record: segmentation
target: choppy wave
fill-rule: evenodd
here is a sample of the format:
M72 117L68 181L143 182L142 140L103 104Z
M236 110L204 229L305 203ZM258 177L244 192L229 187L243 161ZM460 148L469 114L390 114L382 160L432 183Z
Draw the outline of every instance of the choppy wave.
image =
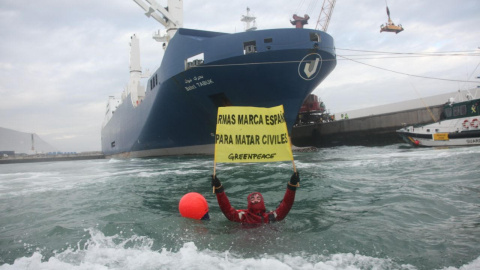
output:
M401 148L397 145L382 147L344 147L326 148L314 153L297 153L294 158L302 180L294 206L287 219L264 230L243 230L225 220L212 193L209 176L214 168L211 157L172 157L144 159L80 161L4 166L0 174L0 269L292 269L420 269L463 270L480 269L478 215L480 180L476 166L480 147L437 149ZM234 207L244 207L246 195L254 189L263 193L269 209L275 206L281 197L292 170L292 162L244 164L217 164L217 173L224 184ZM179 198L190 190L204 194L210 206L211 221L199 224L181 218L177 212ZM83 228L95 227L85 233Z
M327 255L303 254L289 254L261 255L257 257L246 258L228 251L199 250L194 242L187 242L176 252L164 248L160 250L152 250L154 240L147 237L134 235L126 238L120 235L106 236L100 231L96 229L89 229L90 239L86 242L79 242L75 247L71 247L48 258L43 257L41 249L36 251L31 255L19 258L12 264L4 264L0 266L0 270L24 269L77 270L114 269L118 270L153 269L275 269L279 270L286 269L323 269L327 270L340 269L354 270L359 269L402 269L415 270L413 265L400 265L393 262L389 259L377 258L350 253ZM480 257L475 260L459 268L451 267L443 268L447 270L472 270L480 268Z

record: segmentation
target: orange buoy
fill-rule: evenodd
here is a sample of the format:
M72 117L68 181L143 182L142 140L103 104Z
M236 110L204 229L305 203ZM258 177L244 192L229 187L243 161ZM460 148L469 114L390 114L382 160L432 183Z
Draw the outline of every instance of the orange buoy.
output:
M179 211L182 217L190 218L199 220L205 217L208 213L209 207L208 209L208 204L205 198L200 194L196 192L191 192L186 194L180 199L179 204Z

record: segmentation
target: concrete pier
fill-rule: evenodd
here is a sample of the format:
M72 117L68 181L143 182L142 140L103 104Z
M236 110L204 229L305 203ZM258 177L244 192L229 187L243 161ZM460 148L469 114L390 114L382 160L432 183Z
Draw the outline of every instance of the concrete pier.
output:
M466 100L480 96L480 87L475 89L463 90L422 98L410 100L374 107L349 111L335 114L336 121L324 123L318 123L293 127L291 135L292 144L297 147L316 146L316 147L342 145L385 145L403 142L395 131L406 125L418 125L432 123L439 120L442 109L444 104L451 99L458 102ZM342 114L348 114L351 119L341 119Z
M0 164L28 163L37 162L42 162L65 161L86 160L101 159L105 159L104 153L96 152L88 152L90 153L71 154L51 156L46 155L42 154L25 156L16 156L4 158L0 158Z
M320 147L324 146L347 145L385 145L403 142L395 131L406 125L426 124L433 122L432 115L438 121L442 110L443 104L430 107L429 110L426 108L421 108L375 115L362 117L351 119L343 119L325 123L319 123L293 127L291 136L292 144L299 147L312 146Z

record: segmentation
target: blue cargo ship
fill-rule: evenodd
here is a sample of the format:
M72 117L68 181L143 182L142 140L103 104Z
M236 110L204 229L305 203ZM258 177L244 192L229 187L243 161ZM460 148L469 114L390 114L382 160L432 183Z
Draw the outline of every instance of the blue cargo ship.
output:
M271 107L283 104L287 126L290 132L303 101L327 76L336 67L336 57L333 38L325 32L302 28L274 29L242 32L232 34L172 27L173 31L164 39L165 53L160 66L149 78L146 88L139 85L140 77L145 77L140 70L138 46L138 39L133 35L131 43L130 82L121 99L110 98L101 134L102 151L108 157L146 157L168 155L197 154L213 154L217 111L219 106L240 106Z

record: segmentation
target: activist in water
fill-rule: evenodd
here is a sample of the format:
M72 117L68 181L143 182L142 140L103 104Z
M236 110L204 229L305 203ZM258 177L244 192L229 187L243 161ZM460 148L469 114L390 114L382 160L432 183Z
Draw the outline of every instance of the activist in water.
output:
M275 211L266 212L263 196L258 192L254 192L248 195L247 199L248 205L248 209L237 210L232 207L221 183L217 176L212 175L211 183L214 188L219 205L223 213L229 221L239 222L245 224L254 224L269 223L283 220L289 212L294 202L296 190L299 185L300 180L298 172L294 172L289 182L288 181L286 192L282 201Z

